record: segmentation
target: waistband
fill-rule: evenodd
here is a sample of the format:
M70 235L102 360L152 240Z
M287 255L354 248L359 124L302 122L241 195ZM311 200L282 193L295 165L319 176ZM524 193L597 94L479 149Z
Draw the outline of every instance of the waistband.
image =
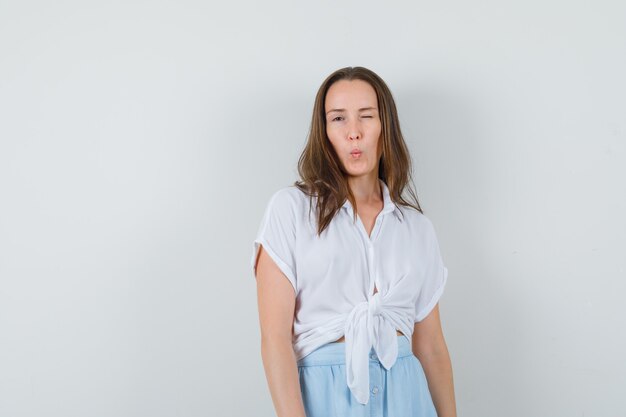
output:
M345 342L332 342L321 346L297 362L297 366L341 365L345 363ZM398 345L398 358L414 355L411 348L411 343L405 335L397 335ZM380 362L376 354L374 348L372 347L369 353L369 362Z

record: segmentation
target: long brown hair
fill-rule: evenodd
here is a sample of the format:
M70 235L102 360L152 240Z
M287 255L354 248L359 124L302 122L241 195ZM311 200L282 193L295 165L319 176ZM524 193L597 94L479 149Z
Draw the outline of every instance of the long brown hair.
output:
M358 67L346 67L335 71L325 79L318 91L315 99L310 129L306 145L298 161L298 170L301 180L294 182L294 185L311 197L317 197L316 209L317 213L318 234L321 234L348 198L354 209L354 220L356 220L356 202L341 167L341 163L326 134L325 100L327 92L332 84L340 80L361 80L370 84L376 92L381 126L382 154L379 163L378 177L383 180L389 189L390 197L395 204L410 207L423 213L412 185L412 161L401 131L394 99L386 83L374 72L366 68ZM413 202L405 200L402 195L406 188Z

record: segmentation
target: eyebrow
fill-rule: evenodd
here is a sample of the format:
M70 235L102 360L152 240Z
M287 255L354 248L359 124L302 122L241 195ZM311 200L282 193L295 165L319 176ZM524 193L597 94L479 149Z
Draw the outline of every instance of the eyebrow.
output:
M346 110L344 109L331 109L325 114L328 114L332 112L341 112ZM365 108L360 108L359 111L372 110L376 110L376 108L374 107L363 107Z

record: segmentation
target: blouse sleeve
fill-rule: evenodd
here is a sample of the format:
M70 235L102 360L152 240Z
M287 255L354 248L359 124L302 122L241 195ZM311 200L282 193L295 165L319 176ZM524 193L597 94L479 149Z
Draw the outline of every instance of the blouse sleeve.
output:
M256 263L261 245L283 273L297 292L297 285L295 261L296 215L295 202L288 189L281 189L273 194L269 200L262 218L257 235L253 243L253 251L251 261L254 276L256 279Z
M424 274L420 290L415 305L415 322L420 322L431 312L442 296L446 282L447 282L448 270L444 264L441 255L437 237L433 226L430 220L424 216L425 221L424 234L424 256L423 261L425 266L423 270Z

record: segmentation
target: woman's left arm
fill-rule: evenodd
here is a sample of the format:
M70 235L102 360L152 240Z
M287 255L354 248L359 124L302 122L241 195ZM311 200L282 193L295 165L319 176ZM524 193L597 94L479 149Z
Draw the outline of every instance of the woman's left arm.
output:
M456 408L453 379L452 365L443 333L440 320L438 303L429 314L422 321L415 323L412 339L412 351L421 363L427 378L429 390L439 417L456 417Z

